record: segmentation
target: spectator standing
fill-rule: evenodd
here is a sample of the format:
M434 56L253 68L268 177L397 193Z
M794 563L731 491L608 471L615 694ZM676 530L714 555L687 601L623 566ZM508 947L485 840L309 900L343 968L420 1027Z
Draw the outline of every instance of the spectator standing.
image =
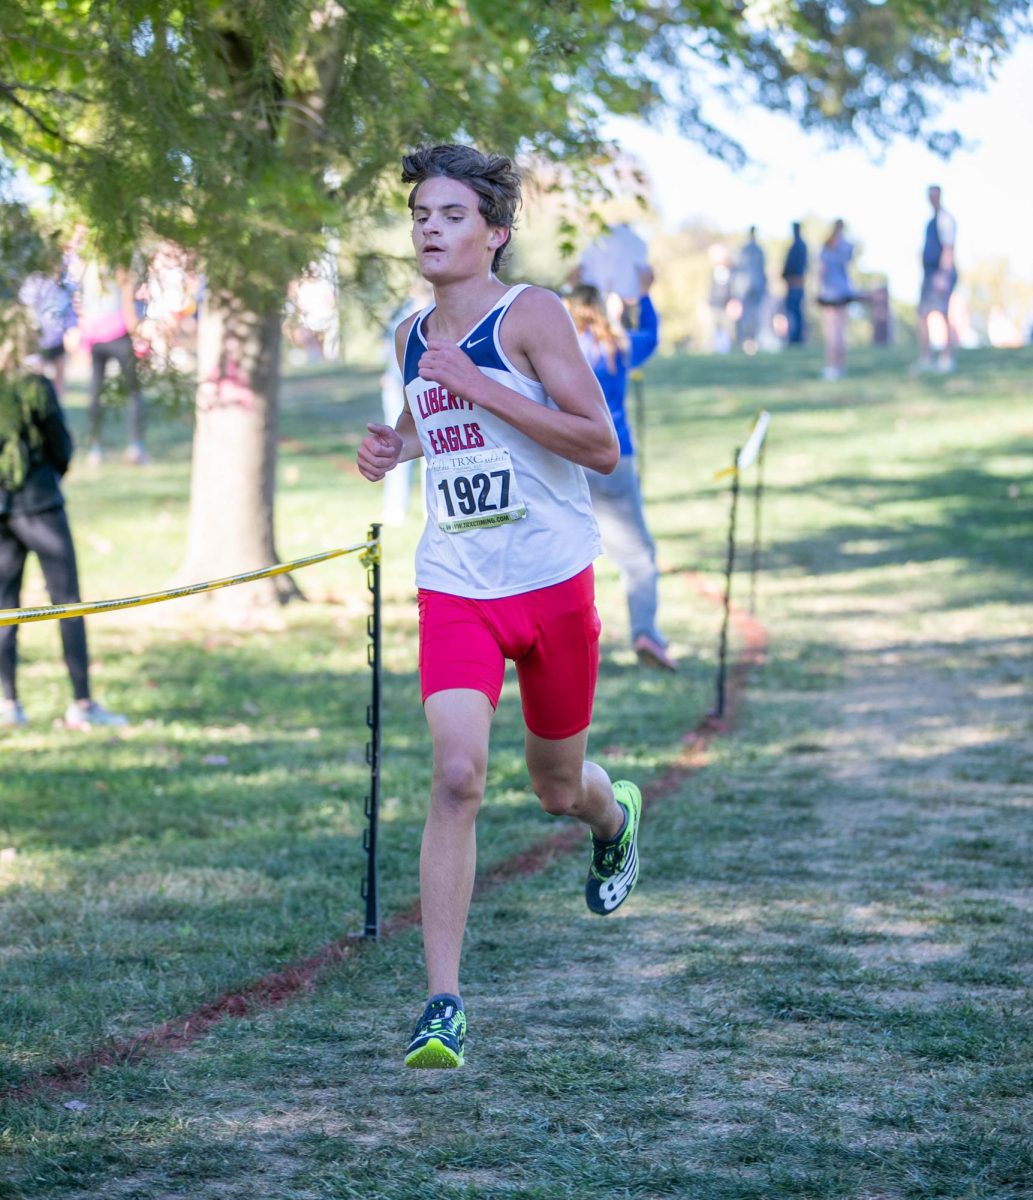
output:
M761 314L767 295L766 260L763 250L756 239L756 227L750 226L748 237L740 252L733 283L735 294L742 306L737 319L737 345L748 353L755 353L758 347Z
M734 319L729 308L734 305L741 311L741 304L732 297L733 272L728 248L721 243L713 243L708 250L711 272L708 300L711 322L711 349L714 353L727 354L732 345L731 325Z
M566 301L586 357L603 391L618 437L621 456L613 473L606 475L587 468L586 474L605 553L613 559L621 574L627 597L633 650L643 664L673 671L677 666L668 653L666 640L657 627L658 585L655 546L646 523L632 435L625 406L629 371L639 368L654 353L658 340L658 318L649 294L653 273L647 268L640 272L637 326L627 329L611 325L599 290L581 284L572 290Z
M102 391L108 362L114 360L119 367L128 393L129 423L129 440L124 456L126 462L141 466L150 461L143 442L143 400L138 382L135 350L132 336L137 324L135 289L129 272L122 267L110 268L95 260L84 263L79 284L79 316L80 346L91 356L91 375L88 418L89 458L95 466L102 461L101 431L103 422Z
M822 376L827 380L840 380L845 374L848 307L853 301L864 297L855 291L849 276L849 268L855 249L845 236L843 220L837 219L821 249L819 257L819 283L818 304L822 307L825 348L825 363Z
M937 370L948 373L955 369L955 355L957 347L957 333L950 318L950 301L958 279L955 256L956 220L941 205L941 187L931 184L927 193L933 214L926 227L922 252L923 275L918 314L919 358L913 369L916 373ZM946 327L946 344L937 360L933 360L930 324L935 313Z
M786 340L788 344L802 344L805 340L805 321L803 311L805 280L808 264L808 248L801 235L801 226L799 222L792 222L793 239L785 259L782 276L786 286L785 309L787 324Z
M37 355L48 370L58 397L64 393L65 335L76 323L73 301L72 290L67 284L62 271L58 276L38 271L28 275L19 289L18 299L30 312L37 331Z
M0 610L19 608L25 562L30 551L38 556L52 604L69 604L80 600L75 550L59 481L70 463L73 446L54 387L43 375L22 373L16 337L0 338ZM63 722L67 728L85 730L97 726L125 726L126 717L111 712L91 698L85 623L80 616L59 621L64 658L72 685L73 698L66 710ZM16 681L18 625L0 626L0 728L27 724L27 717L18 697Z

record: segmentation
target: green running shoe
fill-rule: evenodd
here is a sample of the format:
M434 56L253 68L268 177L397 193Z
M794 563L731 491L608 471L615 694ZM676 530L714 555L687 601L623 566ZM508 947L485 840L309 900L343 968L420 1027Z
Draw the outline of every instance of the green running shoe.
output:
M421 1017L416 1025L404 1060L406 1066L416 1068L443 1069L462 1067L464 1063L463 1053L467 1024L464 1009L448 999L436 999L428 1002Z
M613 783L614 797L627 814L624 828L619 837L609 841L602 841L592 836L593 857L585 888L587 906L593 913L607 915L615 911L629 896L637 881L639 870L637 843L641 810L641 795L637 786L627 780Z

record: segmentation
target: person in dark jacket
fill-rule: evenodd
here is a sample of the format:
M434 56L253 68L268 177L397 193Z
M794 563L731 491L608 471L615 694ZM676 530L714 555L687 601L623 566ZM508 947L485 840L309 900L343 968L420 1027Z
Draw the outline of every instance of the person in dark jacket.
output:
M918 308L918 334L920 357L912 368L913 374L933 370L951 373L955 368L955 356L958 342L957 331L950 317L950 301L958 279L955 250L957 224L954 217L943 208L941 201L941 188L937 185L930 185L927 194L933 213L925 229L922 256L923 277ZM937 359L933 360L930 322L936 313L946 332L946 345Z
M801 235L801 226L799 222L792 222L793 240L786 255L782 275L786 285L785 308L787 323L787 334L786 339L788 344L802 344L805 340L805 326L803 308L805 279L808 263L808 248Z
M54 387L47 377L5 369L15 355L10 347L0 347L0 611L19 608L25 563L29 552L37 554L53 604L76 603L80 598L75 551L60 484L70 462L74 447ZM88 654L84 620L80 617L60 621L63 652L74 696L65 713L64 725L73 729L126 725L126 717L109 711L90 697ZM17 695L16 678L18 625L0 626L0 727L24 725L28 719Z
M584 352L602 388L618 438L621 455L616 469L608 476L586 468L586 475L605 553L613 559L621 574L627 597L633 649L642 664L672 671L677 665L668 652L667 642L657 626L658 584L655 545L646 524L633 441L626 408L628 373L646 362L658 345L658 316L648 293L653 274L648 268L640 272L641 287L636 328L616 331L609 321L602 296L594 286L576 285L566 300Z

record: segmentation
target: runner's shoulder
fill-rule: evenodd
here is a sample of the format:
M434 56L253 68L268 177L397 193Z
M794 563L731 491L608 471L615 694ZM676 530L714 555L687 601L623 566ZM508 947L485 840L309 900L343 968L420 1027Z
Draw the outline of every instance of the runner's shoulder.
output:
M524 333L537 337L555 331L557 321L570 324L570 317L560 297L553 291L547 288L534 285L528 287L514 299L511 309L512 316L520 333Z
M395 328L395 335L396 343L400 341L404 344L412 327L421 314L424 310L421 309L406 316Z

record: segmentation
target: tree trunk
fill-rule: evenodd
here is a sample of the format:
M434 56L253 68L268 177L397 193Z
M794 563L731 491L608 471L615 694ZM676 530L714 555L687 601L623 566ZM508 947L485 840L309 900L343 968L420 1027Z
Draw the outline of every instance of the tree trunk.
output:
M217 578L272 565L278 561L274 533L274 508L281 339L280 313L258 314L231 297L212 294L203 305L198 330L198 378L187 550L175 582L180 585ZM226 620L246 619L256 609L281 604L302 594L288 575L207 593L207 604Z

